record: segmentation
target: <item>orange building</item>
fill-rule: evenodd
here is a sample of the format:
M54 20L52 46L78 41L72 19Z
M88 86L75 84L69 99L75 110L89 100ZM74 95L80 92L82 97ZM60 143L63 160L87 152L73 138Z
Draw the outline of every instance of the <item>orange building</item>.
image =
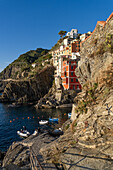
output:
M62 84L64 88L64 89L68 89L73 90L71 89L79 91L81 90L81 86L76 75L75 74L75 70L77 66L78 62L77 64L77 60L68 59L64 58L63 60L62 67L61 80L62 78Z
M72 57L72 53L75 52L79 52L80 50L80 42L81 41L77 40L73 42L68 45L69 46L64 47L62 51L61 50L61 55L71 55Z

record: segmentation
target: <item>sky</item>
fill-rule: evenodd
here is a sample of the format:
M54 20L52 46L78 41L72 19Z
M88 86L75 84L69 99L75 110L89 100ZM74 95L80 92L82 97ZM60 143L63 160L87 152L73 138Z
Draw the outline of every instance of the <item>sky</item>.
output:
M113 0L91 0L93 1L87 0L0 0L0 71L2 71L5 67L16 59L22 54L30 50L34 50L37 48L43 48L50 49L57 42L60 37L57 33L61 30L64 30L68 32L73 28L78 29L78 33L85 33L89 31L93 31L96 25L97 21L105 21L113 11Z

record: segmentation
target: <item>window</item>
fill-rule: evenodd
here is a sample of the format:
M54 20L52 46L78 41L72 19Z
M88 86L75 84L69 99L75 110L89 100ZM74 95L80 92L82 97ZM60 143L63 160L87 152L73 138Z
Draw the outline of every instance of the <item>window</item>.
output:
M76 82L78 82L78 79L76 79Z
M77 85L77 89L79 90L79 85Z
M73 69L73 66L71 66L71 69Z
M73 72L71 72L71 76L73 76Z
M71 78L71 82L73 82L73 78Z
M75 86L73 84L73 90L75 90Z

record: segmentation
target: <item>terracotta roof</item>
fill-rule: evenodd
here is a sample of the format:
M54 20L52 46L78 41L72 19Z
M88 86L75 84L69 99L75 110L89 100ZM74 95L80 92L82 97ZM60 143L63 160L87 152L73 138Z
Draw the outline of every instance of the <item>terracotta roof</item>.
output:
M98 21L97 24L100 24L104 26L106 22L107 21Z
M85 40L80 43L81 44L89 38L94 32L98 24L100 24L104 27L109 20L113 17L113 11L106 21L97 21L97 24L94 30L91 34L91 35L86 38Z

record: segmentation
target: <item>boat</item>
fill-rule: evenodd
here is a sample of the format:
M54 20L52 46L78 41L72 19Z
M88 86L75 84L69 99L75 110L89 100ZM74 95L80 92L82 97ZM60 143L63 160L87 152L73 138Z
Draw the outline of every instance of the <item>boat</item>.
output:
M31 134L26 130L20 130L22 131L17 131L17 134L21 136L22 137L27 137Z
M20 106L14 103L11 104L9 104L8 107L18 107Z
M49 118L49 122L58 122L59 119L57 118Z
M42 125L48 124L48 120L43 120L39 121L39 124Z
M49 133L50 135L55 137L58 136L63 135L63 132L61 128L57 129L56 129L52 131L49 131Z
M68 113L68 118L71 118L71 113Z

